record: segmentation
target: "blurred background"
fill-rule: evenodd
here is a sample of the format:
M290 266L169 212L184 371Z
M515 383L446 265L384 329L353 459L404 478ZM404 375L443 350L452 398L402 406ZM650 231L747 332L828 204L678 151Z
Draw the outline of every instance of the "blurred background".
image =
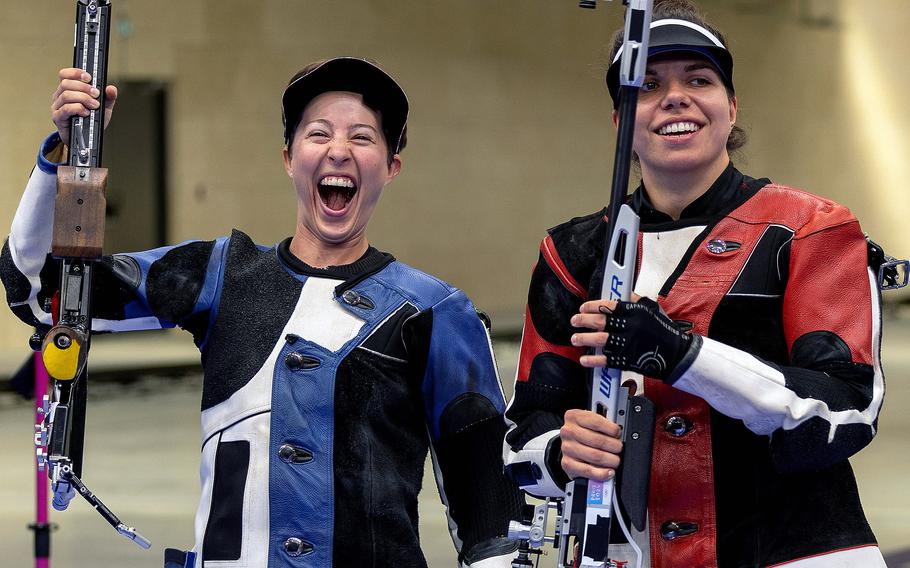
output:
M610 34L623 23L619 1L601 3L597 11L580 10L573 0L160 0L115 0L109 77L122 93L105 141L105 164L110 170L107 251L125 251L226 234L236 226L267 245L293 233L293 192L282 166L281 94L288 78L307 62L337 54L372 57L401 82L411 101L409 140L401 176L388 187L370 229L372 244L465 290L491 316L503 380L510 390L528 275L546 228L604 206L612 168L614 132L610 124L611 105L603 81ZM910 207L903 185L910 176L910 122L902 96L910 87L906 66L910 4L903 0L701 0L702 11L727 35L734 57L740 123L751 137L736 163L745 173L800 187L849 205L871 236L894 256L910 256L910 238L905 229ZM162 546L189 546L197 476L199 385L192 342L177 332L148 337L102 338L93 345L92 372L97 384L90 399L86 481L124 520L151 534L156 548L145 554L119 538L83 502L53 519L64 527L54 536L58 566L160 566ZM53 130L48 111L58 69L72 64L73 0L19 3L0 15L4 78L0 93L8 108L0 120L0 227L8 227L42 139ZM867 512L893 567L910 562L907 427L910 325L903 313L907 293L888 295L883 352L889 389L877 440L854 460ZM31 417L28 402L6 393L0 399L0 544L4 566L28 566L32 536L25 527L32 513ZM0 392L30 354L26 343L31 330L0 309ZM451 548L430 482L426 497L424 540L432 566L452 565Z

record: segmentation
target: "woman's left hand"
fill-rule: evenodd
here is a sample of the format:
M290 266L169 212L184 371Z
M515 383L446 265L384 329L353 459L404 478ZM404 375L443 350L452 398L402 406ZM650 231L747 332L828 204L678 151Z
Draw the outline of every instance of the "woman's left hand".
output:
M603 300L588 301L581 305L580 312L571 318L570 322L573 326L592 330L574 334L571 339L572 345L586 347L602 347L603 355L583 355L579 362L586 367L608 367L634 371L655 378L666 379L685 355L692 341L692 336L682 331L660 308L656 302L648 298L637 298L634 302Z
M612 300L595 300L583 303L579 309L579 313L573 316L570 321L573 327L590 329L590 332L580 332L573 335L571 339L573 345L593 348L605 346L610 334L604 331L607 315L615 310L617 302ZM580 359L580 363L586 367L601 367L605 365L606 356L583 355Z

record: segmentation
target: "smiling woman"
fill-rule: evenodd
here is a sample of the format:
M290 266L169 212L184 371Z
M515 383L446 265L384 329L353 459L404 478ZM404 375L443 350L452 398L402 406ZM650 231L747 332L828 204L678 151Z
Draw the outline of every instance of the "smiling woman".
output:
M655 196L655 205L677 219L683 208L690 203L723 172L730 160L726 145L736 118L737 101L735 96L728 96L717 68L700 58L681 53L667 52L650 59L638 103L633 147L640 160L643 182Z
M364 105L362 94L345 91L330 91L318 95L306 105L296 130L293 142L284 151L285 168L296 189L298 202L297 229L289 247L296 256L316 267L351 263L364 254L368 247L365 231L383 190L400 172L401 160L397 152L387 161L387 144L382 131L380 113Z
M638 98L633 147L640 161L641 184L627 201L641 219L635 303L590 299L587 293L606 239L605 209L550 229L532 276L514 396L506 416L516 424L507 434L505 458L510 467L528 469L530 461L543 475L523 480L524 489L539 496L559 496L569 478L609 479L620 465L620 427L586 408L588 367L611 366L636 375L657 411L647 527L632 536L647 549L651 567L704 566L881 567L885 565L863 511L849 459L873 439L885 391L879 352L881 325L878 267L857 220L845 207L796 189L743 174L731 163L730 153L745 141L736 125L738 103L733 84L733 59L722 37L688 0L657 0L654 9L646 73ZM618 102L619 42L606 78L615 107ZM635 563L622 537L610 542L610 559ZM602 347L603 356L588 355L591 347Z
M418 533L417 504L426 456L432 448L434 470L461 566L506 567L517 546L501 537L522 503L518 490L503 474L500 453L505 430L503 397L486 327L465 293L370 246L365 233L384 187L400 173L409 105L402 87L376 65L363 59L342 57L310 64L290 80L282 100L285 142L283 160L298 197L295 233L275 246L259 246L241 231L212 241L194 241L144 252L103 257L96 274L93 331L120 331L180 326L192 333L201 354L204 373L202 404L201 498L196 517L195 546L189 551L167 550L166 568L295 566L320 568L330 566L426 567ZM60 272L49 251L57 165L67 151L58 132L46 138L0 259L0 272L12 310L24 321L45 332L53 320L49 305L58 284L39 276ZM62 132L72 118L98 106L96 95L79 69L64 69L54 98L53 119ZM108 120L117 91L108 86Z

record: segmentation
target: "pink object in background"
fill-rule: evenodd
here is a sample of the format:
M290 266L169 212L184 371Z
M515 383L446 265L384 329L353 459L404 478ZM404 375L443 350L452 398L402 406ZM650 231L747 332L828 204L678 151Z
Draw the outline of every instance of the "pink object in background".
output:
M48 473L46 469L38 469L36 459L36 521L32 528L35 534L35 568L49 568L50 544L50 537L51 527L49 523L48 496ZM34 366L35 424L41 424L44 419L44 411L43 406L44 398L48 391L48 376L42 360L40 352L35 352L34 357ZM46 446L42 448L35 448L46 450Z

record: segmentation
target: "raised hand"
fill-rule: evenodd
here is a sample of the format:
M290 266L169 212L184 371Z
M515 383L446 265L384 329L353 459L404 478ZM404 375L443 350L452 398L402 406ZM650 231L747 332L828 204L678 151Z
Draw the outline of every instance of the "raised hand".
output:
M100 92L90 84L91 76L82 69L74 68L66 68L60 70L58 75L60 82L53 95L51 109L51 117L64 144L68 144L70 135L70 119L75 116L86 117L101 104L98 99ZM109 84L105 89L104 127L108 126L118 94L117 88Z

